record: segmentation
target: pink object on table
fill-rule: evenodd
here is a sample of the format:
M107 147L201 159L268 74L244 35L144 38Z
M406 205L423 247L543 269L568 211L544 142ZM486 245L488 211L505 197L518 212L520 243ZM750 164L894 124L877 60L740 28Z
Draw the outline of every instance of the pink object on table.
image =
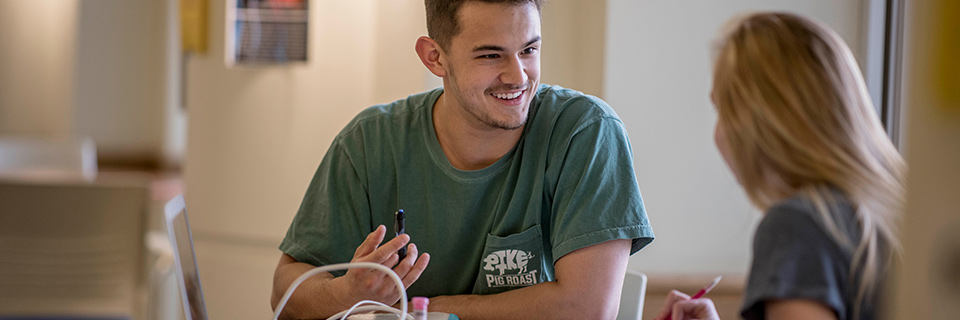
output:
M413 313L414 319L419 320L423 320L427 319L427 312L429 301L429 299L425 297L415 297L412 299L413 309Z

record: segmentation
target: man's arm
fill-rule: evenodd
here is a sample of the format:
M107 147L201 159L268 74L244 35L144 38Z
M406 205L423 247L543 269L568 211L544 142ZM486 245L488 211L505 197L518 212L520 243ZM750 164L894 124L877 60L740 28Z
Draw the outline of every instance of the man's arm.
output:
M371 300L392 304L399 300L401 294L393 281L381 271L368 269L349 269L343 277L335 277L329 273L321 273L309 278L298 287L284 308L280 318L287 319L305 319L326 318L346 309L361 300ZM381 225L374 232L370 233L364 241L357 249L351 262L369 262L381 264L390 268L398 275L406 288L417 280L429 262L429 254L425 253L419 256L415 244L407 245L410 240L409 235L403 234L389 241L382 246L378 246L385 236L386 228ZM275 310L286 291L296 278L313 268L313 265L296 261L292 256L283 253L275 272L273 289L271 297L271 306ZM396 251L406 245L409 254L400 262Z
M507 318L528 319L614 319L617 315L620 295L629 255L631 244L631 239L619 239L605 242L573 251L560 258L555 265L556 281L541 283L528 287L491 295L474 295L440 296L431 298L429 311L438 311L452 313L463 319L502 319Z
M347 301L337 301L342 296L335 293L342 291L342 286L337 284L338 280L331 273L320 273L302 283L288 301L281 315L281 319L308 318L320 318L334 314L349 307L342 307ZM283 253L275 271L273 287L271 298L271 306L275 311L280 300L289 286L296 278L315 267L306 263L298 262L291 256ZM318 297L328 297L326 300Z

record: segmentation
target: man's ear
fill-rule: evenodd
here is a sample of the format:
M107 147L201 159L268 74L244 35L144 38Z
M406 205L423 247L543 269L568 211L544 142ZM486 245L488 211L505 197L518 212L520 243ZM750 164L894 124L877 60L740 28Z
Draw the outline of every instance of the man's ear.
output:
M446 61L441 47L432 39L426 36L422 36L417 39L415 49L422 63L435 75L439 77L446 77Z

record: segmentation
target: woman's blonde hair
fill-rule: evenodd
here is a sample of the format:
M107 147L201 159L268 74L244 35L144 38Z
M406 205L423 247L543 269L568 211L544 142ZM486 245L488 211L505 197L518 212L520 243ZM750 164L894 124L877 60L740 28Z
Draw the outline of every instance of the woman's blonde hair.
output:
M854 315L858 316L861 303L875 292L881 278L881 267L899 251L895 228L896 218L904 200L904 161L885 133L873 106L854 57L841 38L829 28L818 22L789 13L757 13L733 21L719 43L714 73L713 99L718 111L718 126L724 131L731 167L753 203L763 210L793 195L802 195L811 199L823 220L828 233L840 244L854 252L850 275L856 289ZM841 231L833 212L839 203L830 190L840 191L855 208L860 238L853 241Z

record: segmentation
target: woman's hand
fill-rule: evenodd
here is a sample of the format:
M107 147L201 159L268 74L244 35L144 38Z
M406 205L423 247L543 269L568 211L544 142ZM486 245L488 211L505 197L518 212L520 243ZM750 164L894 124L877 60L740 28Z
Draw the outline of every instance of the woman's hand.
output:
M706 298L692 299L687 295L676 290L672 290L667 297L662 310L657 317L653 318L656 320L684 320L688 319L711 320L720 320L712 299Z

